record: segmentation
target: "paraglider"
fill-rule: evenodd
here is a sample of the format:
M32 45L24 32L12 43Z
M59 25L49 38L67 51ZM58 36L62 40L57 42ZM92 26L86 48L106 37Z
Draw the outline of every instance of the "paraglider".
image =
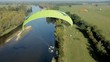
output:
M39 11L30 16L27 20L25 20L22 26L22 30L24 30L24 25L31 21L39 18L48 17L58 18L66 21L69 23L70 23L71 27L73 24L72 19L65 13L61 11L53 10L43 10Z
M24 30L24 25L25 25L29 22L36 19L45 17L49 17L58 18L68 22L72 27L73 24L72 19L65 13L61 11L53 10L43 10L39 11L30 16L27 20L25 20L22 26L22 30ZM55 48L53 47L55 46L49 46L48 50L49 50L50 53L53 53Z

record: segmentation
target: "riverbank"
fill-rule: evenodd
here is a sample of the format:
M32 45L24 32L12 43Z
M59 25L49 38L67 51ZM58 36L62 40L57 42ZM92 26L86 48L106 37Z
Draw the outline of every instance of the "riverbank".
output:
M29 14L32 10L31 6L29 4L28 6L24 4L21 5L19 4L20 5L14 4L12 5L1 5L0 8L1 9L0 12L0 37L6 35L7 34L16 28L21 24L22 24L25 19L25 17L29 15Z
M83 34L74 27L65 27L64 32L64 37L63 35L64 42L63 40L64 45L63 43L64 58L64 62L95 62L95 61L91 56L91 54L90 54L88 49L89 45L88 41L83 35Z
M26 31L22 31L22 24L20 25L19 26L15 28L11 31L3 36L0 37L0 46L5 44L6 43L7 43L14 38L15 38L17 42L21 37L22 37L28 32L31 30L32 30L32 26L28 26L23 29Z
M105 39L99 34L101 33L97 31L99 30L95 27L87 23L82 20L81 19L81 18L74 14L69 14L71 17L73 21L76 26L77 27L71 26L73 27L68 27L64 26L64 28L63 32L59 32L62 29L60 29L57 31L55 31L59 33L57 33L56 38L58 39L57 41L59 42L58 45L59 46L58 51L59 51L58 58L58 62L94 62L98 61L100 62L100 61L104 62L108 60L109 62L109 42L108 44L106 40L105 42ZM61 37L62 39L62 40L60 39ZM64 36L59 36L62 35Z
M91 56L88 49L87 50L88 46L88 42L86 38L84 37L82 33L78 31L75 27L64 27L64 28L63 32L60 32L57 34L57 38L58 37L57 39L59 38L58 42L60 43L58 44L59 48L58 61L59 62L95 62L95 61ZM62 34L63 33L63 35L64 36L58 36L61 35ZM63 40L60 39L61 37L62 39Z
M12 31L10 31L10 32L4 35L5 35L0 37L0 45L2 45L5 44L5 42L7 42L10 41L11 39L8 39L12 34L17 33L21 29L22 24L12 30ZM8 39L8 40L7 40Z
M54 53L51 53L48 48L50 47L48 46L54 46L54 31L55 27L54 29L54 24L51 24L47 23L46 18L41 18L43 19L36 20L31 22L27 24L26 25L26 26L30 26L31 25L33 29L32 30L28 32L28 30L26 31L27 30L22 31L25 32L21 34L21 31L18 31L18 33L14 33L18 35L12 37L14 37L11 41L9 38L10 42L7 42L9 43L3 45L3 43L1 48L0 50L0 53L2 53L1 56L5 56L0 58L0 62L5 62L10 61L17 62L15 61L24 62L34 62L32 61L37 62L35 61L40 62L51 62L52 56L53 58ZM41 10L38 6L32 6L32 14L33 14L38 11ZM20 40L19 38L17 42L16 40L16 37L20 38ZM26 28L28 29L31 27ZM30 59L25 59L28 58ZM10 35L12 35L11 33ZM23 34L23 38L22 36ZM26 33L27 32L29 33Z

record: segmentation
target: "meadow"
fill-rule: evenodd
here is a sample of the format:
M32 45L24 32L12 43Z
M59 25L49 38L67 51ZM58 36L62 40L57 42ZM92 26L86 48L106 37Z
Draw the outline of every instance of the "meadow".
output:
M96 59L95 61L91 55L90 51L88 50L89 46L88 40L84 37L82 33L75 28L73 27L65 27L64 32L64 37L63 35L64 40L63 43L64 41L63 49L64 47L63 51L64 49L64 62L96 62Z
M96 27L101 30L103 35L107 38L106 39L110 40L110 26L109 28L110 22L110 5L97 5L99 6L91 5L71 5L71 7L68 5L62 5L64 6L59 6L59 10L67 12L68 11L72 13L76 14L82 18L83 20L92 25L98 26Z
M92 54L91 54L89 49L88 49L90 45L89 40L88 42L87 38L85 38L84 34L79 31L79 30L74 27L65 27L64 30L63 34L64 32L63 39L64 39L63 42L63 54L64 52L63 62L96 62L101 60L98 60L92 57ZM104 37L105 36L106 39L110 40L110 26L109 28L110 20L110 5L97 5L99 6L93 5L60 5L59 8L59 10L66 12L70 12L72 14L76 14L81 17L81 19L85 21L91 25L94 26L94 25L101 31L101 35L102 33Z

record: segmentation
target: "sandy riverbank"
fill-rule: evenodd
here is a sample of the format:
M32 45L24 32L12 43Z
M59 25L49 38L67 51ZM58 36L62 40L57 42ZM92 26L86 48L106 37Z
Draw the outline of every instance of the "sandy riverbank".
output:
M10 41L11 41L14 37L16 41L20 40L21 36L26 32L26 33L30 31L31 29L32 31L32 26L28 26L24 28L24 31L21 30L21 29L11 35L6 39L5 43L9 42Z

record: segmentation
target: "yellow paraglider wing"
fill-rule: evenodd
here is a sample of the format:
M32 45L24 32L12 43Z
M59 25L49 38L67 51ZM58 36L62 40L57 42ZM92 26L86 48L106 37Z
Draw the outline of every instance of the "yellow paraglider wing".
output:
M22 26L23 31L24 29L24 25L31 21L39 18L48 17L52 17L61 19L66 21L70 23L72 27L73 24L72 19L65 13L60 11L54 10L42 10L40 11L39 11L30 16L27 20L25 20Z

